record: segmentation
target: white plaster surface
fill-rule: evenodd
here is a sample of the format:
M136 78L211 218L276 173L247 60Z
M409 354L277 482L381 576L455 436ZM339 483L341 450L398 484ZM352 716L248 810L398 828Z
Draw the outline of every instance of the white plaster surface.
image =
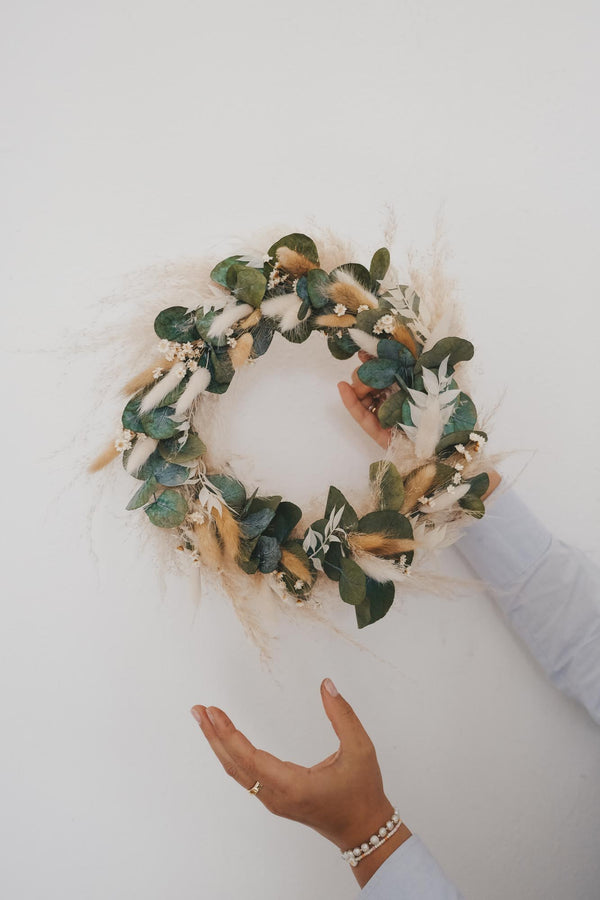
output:
M472 900L593 900L600 895L600 731L577 706L552 689L486 597L468 592L452 599L410 598L360 637L366 651L299 619L279 622L271 673L263 668L224 597L208 590L198 604L197 581L163 571L154 548L124 509L132 484L117 468L103 490L83 472L83 464L114 428L123 373L90 348L115 311L100 300L120 289L125 273L209 250L213 242L281 221L285 228L310 230L310 216L372 250L381 245L385 203L393 204L400 222L395 257L427 244L442 204L475 355L476 402L490 407L506 388L493 437L493 450L527 448L505 468L512 473L531 458L519 481L521 495L558 535L598 557L597 247L598 237L597 4L582 2L422 2L214 4L109 0L100 4L25 0L4 13L2 140L4 187L2 342L2 495L3 601L0 887L6 900L195 900L348 898L357 892L335 849L301 826L274 818L223 775L187 712L194 702L221 704L254 741L284 757L309 764L332 751L335 739L320 707L318 684L328 674L353 703L377 744L389 795L464 892ZM301 349L279 342L223 412L234 452L250 456L263 488L295 499L360 482L378 451L356 429L338 402L335 381L352 367L332 360L315 336ZM335 620L355 637L351 609L340 608ZM468 574L453 550L443 560L455 574Z

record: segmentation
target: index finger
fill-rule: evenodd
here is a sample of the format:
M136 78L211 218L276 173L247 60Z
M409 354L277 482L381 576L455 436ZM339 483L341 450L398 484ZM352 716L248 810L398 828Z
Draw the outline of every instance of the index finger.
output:
M208 711L215 732L222 746L237 767L241 770L250 774L256 780L263 781L271 787L275 786L282 787L288 782L291 776L289 765L277 757L263 750L257 749L242 732L238 730L228 716L220 709L216 707L209 707Z

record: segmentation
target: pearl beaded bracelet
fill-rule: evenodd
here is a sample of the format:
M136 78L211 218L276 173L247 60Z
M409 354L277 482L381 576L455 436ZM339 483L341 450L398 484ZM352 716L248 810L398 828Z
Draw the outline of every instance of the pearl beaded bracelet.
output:
M398 810L395 808L392 816L377 832L370 837L368 841L352 849L342 852L342 858L348 862L353 868L363 859L388 840L399 828L402 823L399 817Z

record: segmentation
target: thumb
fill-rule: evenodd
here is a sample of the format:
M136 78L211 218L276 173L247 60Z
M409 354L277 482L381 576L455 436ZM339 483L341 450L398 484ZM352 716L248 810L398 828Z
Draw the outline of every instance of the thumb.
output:
M331 679L325 678L321 685L321 697L326 714L330 721L343 749L362 748L367 744L371 743L368 735L350 704L340 695Z

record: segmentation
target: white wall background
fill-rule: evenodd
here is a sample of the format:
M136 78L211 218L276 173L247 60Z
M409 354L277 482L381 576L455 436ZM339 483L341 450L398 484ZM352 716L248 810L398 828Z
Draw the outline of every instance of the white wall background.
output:
M97 408L100 355L76 352L84 332L102 325L101 298L119 288L126 273L173 258L204 253L217 240L280 221L291 229L310 229L309 216L374 249L380 245L386 202L394 205L400 222L397 254L427 244L442 204L476 354L477 404L491 403L507 388L492 447L538 450L520 480L520 493L558 535L598 557L597 253L598 229L597 6L594 2L434 0L226 4L108 0L100 4L22 0L4 14L2 140L5 274L2 309L3 472L0 507L3 537L2 766L1 896L15 900L152 900L208 898L348 898L356 891L334 848L300 826L276 819L224 777L187 712L194 702L221 704L256 742L287 758L310 764L336 746L319 705L318 682L329 674L354 704L377 743L388 789L409 825L420 833L469 899L590 900L600 895L600 732L579 708L551 688L485 596L412 599L359 638L376 657L316 628L280 623L272 674L263 669L223 597L208 592L197 605L196 582L169 575L161 592L153 546L143 542L124 506L131 486L119 472L103 495L79 468L120 408L116 396ZM250 396L257 416L240 422L236 440L255 456L265 490L325 491L333 472L340 487L362 478L378 450L358 434L337 401L335 380L350 368L327 359L316 342L286 359L273 350ZM314 421L308 433L290 435L308 358L315 366ZM466 572L452 551L445 563L460 575ZM354 635L351 609L337 616ZM303 457L315 438L323 455ZM277 430L265 409L277 409Z

